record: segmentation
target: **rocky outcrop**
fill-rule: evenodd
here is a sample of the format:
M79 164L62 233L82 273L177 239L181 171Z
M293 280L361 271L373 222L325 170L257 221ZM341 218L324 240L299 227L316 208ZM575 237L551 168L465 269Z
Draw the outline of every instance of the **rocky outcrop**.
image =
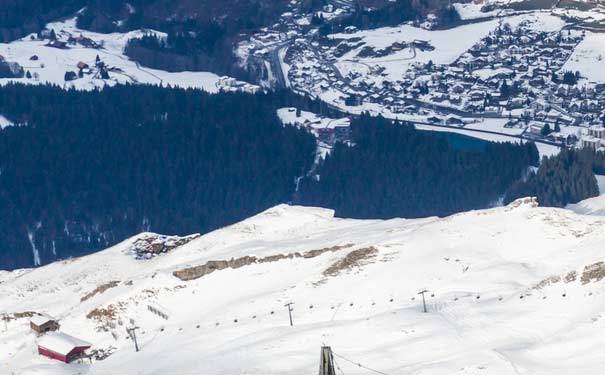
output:
M605 278L605 263L601 261L599 262L585 266L585 267L581 276L581 282L583 285L593 281L597 282Z
M229 268L234 269L240 268L248 265L274 262L286 259L301 258L307 259L316 257L325 253L338 251L344 249L352 247L354 244L346 244L344 245L339 245L327 248L312 250L302 253L298 252L272 255L260 258L253 256L246 256L238 258L233 258L229 260L211 260L202 265L187 268L173 272L174 276L184 281L188 281L200 278L213 272L220 270Z
M110 282L100 285L92 291L82 297L80 301L83 302L91 298L97 294L101 294L105 292L107 290L115 287L121 282L117 281L110 281Z
M352 251L343 258L339 260L331 265L323 272L324 276L337 276L340 272L362 266L368 263L370 259L375 257L378 252L377 248L373 247L364 248Z
M133 253L136 259L149 259L161 254L166 253L178 247L182 246L199 237L200 237L200 234L194 234L182 237L180 236L168 236L152 233L145 233L138 236L137 238L128 249L128 251Z

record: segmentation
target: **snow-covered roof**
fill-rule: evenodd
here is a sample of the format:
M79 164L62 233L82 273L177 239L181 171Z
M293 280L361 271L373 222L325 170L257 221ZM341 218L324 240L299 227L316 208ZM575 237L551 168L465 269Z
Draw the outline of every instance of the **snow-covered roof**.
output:
M52 351L58 354L65 355L69 354L74 348L79 347L89 347L93 345L85 341L63 333L57 332L49 332L38 341L39 346Z
M37 314L39 315L35 315L30 318L30 322L38 326L40 326L48 322L56 319L49 315L45 314Z

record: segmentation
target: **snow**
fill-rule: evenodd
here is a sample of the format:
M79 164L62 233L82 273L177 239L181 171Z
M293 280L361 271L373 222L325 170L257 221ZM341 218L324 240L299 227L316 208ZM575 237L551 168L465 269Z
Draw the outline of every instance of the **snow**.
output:
M45 46L49 40L33 40L28 36L10 43L0 43L0 53L8 62L16 62L33 75L37 74L39 78L0 79L0 84L5 84L9 82L18 82L33 84L51 83L67 88L73 87L77 89L89 90L119 83L129 83L152 84L179 86L185 88L199 88L212 93L218 92L217 82L219 77L213 73L205 72L169 72L142 67L136 62L130 60L123 52L125 45L129 39L142 36L144 31L135 31L124 33L101 34L78 29L74 18L59 22L54 22L47 25L47 29L54 29L59 40L66 40L71 36L77 37L81 35L103 44L103 49L86 48L80 45L69 45L69 49L61 49ZM64 76L66 71L78 72L77 65L80 61L94 67L97 54L110 67L120 68L122 72L109 72L110 80L104 80L91 75L65 83ZM34 55L38 56L37 62L29 59Z
M280 205L242 222L208 234L162 256L140 262L121 253L133 240L92 255L58 262L36 269L0 273L0 312L47 311L60 319L62 329L92 343L93 349L115 347L115 353L101 362L65 365L36 354L36 337L28 328L27 319L11 319L0 333L0 373L37 374L221 374L316 374L320 345L331 345L344 374L368 374L367 370L347 362L342 357L389 374L571 374L601 374L605 360L598 348L604 346L605 281L580 279L585 267L601 260L605 230L600 217L580 215L568 210L536 207L530 199L504 207L463 213L444 218L376 220L335 219L331 210ZM250 255L261 257L348 245L352 246L311 258L293 258L222 270L191 281L180 281L171 272L213 260L223 260ZM331 277L322 272L352 251L374 246L376 254ZM115 307L114 327L85 317L91 310ZM81 303L81 296L114 279L122 283ZM137 354L124 329L134 320L141 349ZM172 310L168 321L148 311L147 304L157 304ZM427 287L428 313L424 314L417 292ZM574 270L578 278L548 283L544 279L567 275ZM289 323L286 302L294 302L293 327Z
M420 130L425 130L454 133L460 134L488 141L499 142L505 142L518 143L523 141L518 138L510 136L495 134L477 132L470 130L466 130L463 128L446 127L442 126L436 126L424 124L415 124L415 127Z
M39 346L52 351L58 354L65 355L69 354L75 347L84 347L91 346L91 344L87 342L72 336L59 332L49 332L42 337L38 342Z
M285 108L281 108L277 110L277 114L283 124L288 124L302 126L306 126L314 130L325 128L334 128L338 126L349 126L350 122L349 118L342 118L334 119L320 116L314 113L306 111L300 111L300 117L296 117L296 108L292 107L287 107Z
M601 81L601 82L605 81L605 71L603 68L603 57L605 57L605 34L599 33L586 32L586 35L584 39L575 49L573 53L562 69L566 71L579 71L582 77L594 82Z
M30 322L34 323L35 325L40 326L52 320L54 320L56 319L52 317L49 315L45 314L41 314L39 315L35 315L30 318Z
M483 130L491 131L513 135L518 135L522 134L525 129L516 127L505 127L509 120L505 118L486 118L476 122L467 124L464 128Z
M605 216L605 176L600 175L596 175L598 185L600 194L596 197L586 199L575 204L569 204L566 208L580 214L586 215Z
M479 69L472 71L473 75L474 75L485 81L488 80L493 77L500 74L509 74L513 72L511 69L507 68L501 68L491 69L487 68L485 69Z
M14 124L9 120L7 118L0 114L0 129L3 129L9 126L13 126Z
M496 16L501 11L497 9L492 11L486 12L482 12L481 9L484 4L477 4L473 2L468 3L454 3L453 5L462 20L478 19L479 18Z

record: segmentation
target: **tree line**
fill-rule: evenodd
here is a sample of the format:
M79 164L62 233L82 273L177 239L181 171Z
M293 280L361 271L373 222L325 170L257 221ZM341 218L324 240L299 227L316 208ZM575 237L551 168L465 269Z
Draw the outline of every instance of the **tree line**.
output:
M562 151L558 156L543 159L537 171L530 172L540 161L534 144L493 143L441 133L418 131L411 125L365 114L352 119L350 142L337 143L328 157L313 166L317 140L305 129L282 125L275 112L279 107L292 106L318 113L326 110L325 105L286 92L252 95L223 93L211 95L199 90L124 85L86 93L52 86L9 85L0 89L0 113L16 125L0 129L0 270L34 265L36 249L40 264L105 248L143 230L171 234L203 233L241 220L277 204L286 202L333 208L339 217L364 218L423 217L484 208L525 196L536 195L543 206L563 206L599 193L594 174L605 174L605 154L586 151ZM305 175L297 190L295 181Z
M564 149L558 155L543 158L539 169L530 173L526 178L515 183L506 194L505 203L521 197L530 196L536 196L540 204L545 206L564 207L568 204L575 203L585 199L599 195L599 190L595 174L605 175L605 152L595 152L589 149L573 150Z
M0 269L30 266L35 262L33 247L38 250L41 263L86 253L112 245L136 233L149 230L169 234L185 234L208 231L236 222L277 204L290 201L295 185L295 179L309 169L314 157L315 139L305 130L282 125L276 115L276 108L286 105L296 105L316 109L306 101L283 93L263 95L226 94L210 95L201 91L147 86L120 86L92 92L64 91L57 87L10 85L0 89L0 113L18 125L0 129Z
M523 176L531 165L537 165L539 157L534 143L520 144L485 142L482 148L457 146L441 133L417 131L412 125L364 115L352 122L352 144L338 143L317 169L317 176L311 176L303 181L298 199L299 203L333 208L339 217L367 218L420 217L436 215L443 216L462 211L484 208L497 203L512 184Z

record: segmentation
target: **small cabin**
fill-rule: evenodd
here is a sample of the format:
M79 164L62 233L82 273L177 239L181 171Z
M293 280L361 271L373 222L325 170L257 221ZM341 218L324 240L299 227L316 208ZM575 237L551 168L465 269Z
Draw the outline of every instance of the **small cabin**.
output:
M31 317L30 322L30 326L33 331L39 334L43 334L47 332L59 330L60 326L57 320L49 315L43 314L39 314Z
M86 357L85 351L90 348L92 344L72 336L58 332L50 332L39 340L38 345L38 353L43 356L61 361L67 363L73 362L78 359Z

